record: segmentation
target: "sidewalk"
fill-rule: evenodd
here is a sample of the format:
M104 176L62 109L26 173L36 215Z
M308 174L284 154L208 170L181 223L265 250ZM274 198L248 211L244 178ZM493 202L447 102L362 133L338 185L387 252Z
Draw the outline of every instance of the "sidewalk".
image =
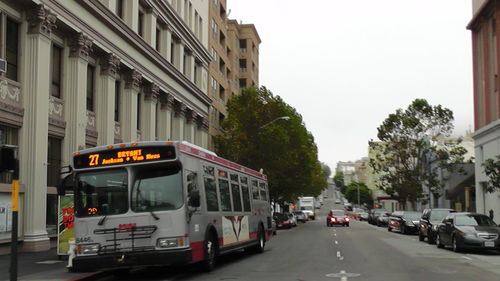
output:
M66 267L67 263L66 257L59 258L56 252L56 248L52 248L50 251L31 253L18 252L18 269L17 280L32 281L57 281L96 280L102 273L98 272L92 273L69 273ZM10 253L5 254L5 250L0 256L0 280L10 280Z

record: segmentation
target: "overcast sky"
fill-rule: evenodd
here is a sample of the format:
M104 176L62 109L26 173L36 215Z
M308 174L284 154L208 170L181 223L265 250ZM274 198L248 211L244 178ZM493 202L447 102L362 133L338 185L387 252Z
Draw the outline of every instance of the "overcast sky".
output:
M377 128L389 114L400 108L406 108L415 98L423 98L433 105L439 104L454 111L456 134L463 135L473 124L473 102L472 79L471 36L465 25L472 19L471 0L315 0L228 0L229 17L245 23L254 23L262 40L260 47L260 83L282 98L302 115L307 128L314 136L319 149L319 160L328 164L333 172L338 161L353 161L367 156L369 139L376 139Z

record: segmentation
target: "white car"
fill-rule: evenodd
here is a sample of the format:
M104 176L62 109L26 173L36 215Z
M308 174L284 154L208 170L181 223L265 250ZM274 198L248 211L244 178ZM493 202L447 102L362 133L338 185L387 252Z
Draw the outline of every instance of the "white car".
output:
M341 203L340 199L336 199L335 202L335 204L341 204Z

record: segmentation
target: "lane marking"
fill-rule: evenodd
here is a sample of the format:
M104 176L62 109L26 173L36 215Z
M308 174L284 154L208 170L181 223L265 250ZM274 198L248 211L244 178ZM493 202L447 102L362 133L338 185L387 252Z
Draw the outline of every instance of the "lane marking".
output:
M340 258L341 254L340 251L337 251L337 258Z
M468 260L472 260L473 259L466 256L460 256L463 258Z
M348 281L348 277L346 276L346 272L345 270L341 270L340 273L342 275L341 277L341 281Z
M336 240L335 239L335 244L339 245L338 244L338 241Z

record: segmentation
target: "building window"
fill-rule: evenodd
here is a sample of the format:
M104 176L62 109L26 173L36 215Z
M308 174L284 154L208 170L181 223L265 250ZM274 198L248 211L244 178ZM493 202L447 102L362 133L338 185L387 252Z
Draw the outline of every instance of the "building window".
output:
M121 18L122 20L123 18L123 0L116 0L116 12L117 16Z
M0 125L0 144L3 144L18 145L18 129L16 128L5 126L1 124ZM9 172L0 172L0 183L8 183L8 184L12 182L12 174Z
M170 63L173 64L174 64L175 58L174 60L175 56L175 44L173 40L172 41L170 45Z
M59 47L53 44L52 47L52 54L51 77L51 87L50 94L55 97L60 98L61 96L61 80L62 52L62 48Z
M86 92L87 90L86 109L89 111L94 111L94 77L95 69L90 63L87 67L87 87Z
M142 37L143 37L144 31L144 13L140 10L139 9L138 16L138 34Z
M247 83L246 80L247 79L239 79L239 87L241 88L245 88Z
M161 30L158 26L156 29L156 37L155 48L158 52L160 51L161 39Z
M55 187L58 186L60 179L60 173L62 156L62 152L61 139L55 138L49 136L48 140L47 161L47 186L51 186Z
M119 122L120 122L120 100L121 86L121 82L118 80L116 80L115 83L115 100L114 117L114 121Z
M7 68L6 77L11 80L18 81L18 55L19 33L19 24L7 17L6 26L6 54Z

